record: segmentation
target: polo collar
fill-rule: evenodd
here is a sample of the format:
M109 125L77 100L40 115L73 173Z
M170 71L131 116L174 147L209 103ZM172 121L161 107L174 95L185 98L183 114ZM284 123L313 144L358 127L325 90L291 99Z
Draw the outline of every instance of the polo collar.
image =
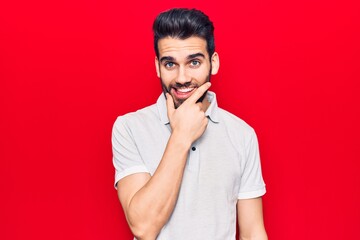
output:
M206 96L209 100L210 104L205 114L212 122L217 123L219 122L218 113L218 107L216 98L216 94L214 92L208 91ZM156 104L157 106L161 122L166 125L167 124L169 124L169 120L167 114L166 99L164 94L162 93L159 97Z

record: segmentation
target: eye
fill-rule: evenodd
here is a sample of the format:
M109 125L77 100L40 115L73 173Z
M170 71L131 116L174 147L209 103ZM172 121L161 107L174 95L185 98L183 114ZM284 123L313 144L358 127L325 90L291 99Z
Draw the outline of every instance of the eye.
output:
M196 60L192 60L190 63L190 64L192 67L196 67L200 65L200 61Z
M167 68L170 69L174 67L176 65L172 62L167 62L163 65Z

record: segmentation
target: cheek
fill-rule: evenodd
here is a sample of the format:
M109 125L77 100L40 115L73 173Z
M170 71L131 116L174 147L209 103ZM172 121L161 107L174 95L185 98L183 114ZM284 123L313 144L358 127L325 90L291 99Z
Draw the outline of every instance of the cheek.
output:
M172 82L176 80L176 71L160 71L160 76L162 80L163 84L168 85L172 83Z
M200 71L198 71L193 73L192 78L197 81L197 82L202 83L206 81L208 76L209 76L209 70L205 69L204 69Z

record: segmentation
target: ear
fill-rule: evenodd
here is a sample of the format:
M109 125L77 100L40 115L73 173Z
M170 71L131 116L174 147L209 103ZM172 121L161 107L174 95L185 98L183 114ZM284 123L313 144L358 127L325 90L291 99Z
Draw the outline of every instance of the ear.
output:
M155 65L157 76L158 77L160 78L160 74L159 63L158 59L155 55Z
M218 53L216 52L214 52L211 58L212 68L211 73L212 75L216 75L218 72L220 66L219 57Z

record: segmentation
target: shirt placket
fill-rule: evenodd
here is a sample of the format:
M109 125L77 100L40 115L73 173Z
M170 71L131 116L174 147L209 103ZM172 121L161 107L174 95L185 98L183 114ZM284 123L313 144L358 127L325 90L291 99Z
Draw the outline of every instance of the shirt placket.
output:
M188 170L192 171L197 172L199 171L200 161L200 146L198 142L197 141L193 143L190 149L189 154L187 161L187 166Z

